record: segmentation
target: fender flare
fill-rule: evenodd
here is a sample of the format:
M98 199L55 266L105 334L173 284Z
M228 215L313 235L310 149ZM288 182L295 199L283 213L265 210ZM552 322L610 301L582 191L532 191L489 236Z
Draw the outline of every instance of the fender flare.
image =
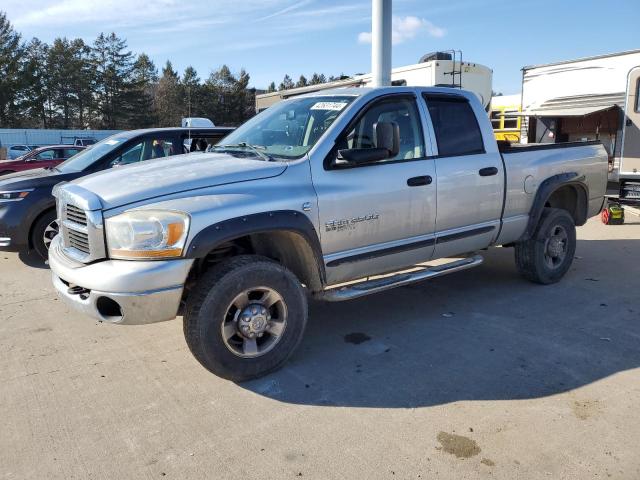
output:
M292 232L301 236L306 242L313 253L320 278L324 282L326 278L322 252L318 235L312 223L305 214L292 210L278 210L247 215L230 219L208 226L196 234L190 243L186 251L185 258L203 258L217 246L229 241L242 237L254 234L267 234L271 232Z
M542 182L537 190L533 204L530 211L528 224L525 231L519 241L524 241L530 239L535 231L543 212L545 205L553 193L559 188L565 186L575 186L581 189L585 197L585 208L588 209L588 188L585 182L585 177L575 172L567 172L554 175L546 179ZM585 210L584 215L585 221L588 215Z

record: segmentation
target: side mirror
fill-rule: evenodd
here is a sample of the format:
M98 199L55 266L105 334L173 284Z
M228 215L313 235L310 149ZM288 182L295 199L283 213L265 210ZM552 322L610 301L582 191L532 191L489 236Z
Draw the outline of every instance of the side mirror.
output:
M338 151L338 160L343 160L355 164L369 163L395 157L399 151L399 127L397 123L393 122L378 122L373 125L375 148L345 149Z

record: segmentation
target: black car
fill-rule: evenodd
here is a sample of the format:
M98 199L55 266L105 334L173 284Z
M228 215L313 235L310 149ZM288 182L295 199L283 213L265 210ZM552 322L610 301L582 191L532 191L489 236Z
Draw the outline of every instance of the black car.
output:
M11 251L24 251L35 250L43 259L47 259L47 251L51 240L58 232L54 198L51 191L57 183L68 181L103 170L137 162L197 151L205 151L209 145L215 144L234 129L224 127L206 128L171 128L136 130L119 133L105 139L86 149L55 167L36 169L7 175L0 177L0 250Z

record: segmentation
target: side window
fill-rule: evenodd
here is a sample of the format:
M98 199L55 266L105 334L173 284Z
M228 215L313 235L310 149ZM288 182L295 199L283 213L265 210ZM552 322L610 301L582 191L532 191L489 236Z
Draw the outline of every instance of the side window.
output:
M159 137L160 138L151 139L147 141L150 142L150 150L151 156L145 155L144 160L152 159L161 158L174 155L183 153L183 148L175 148L173 144L172 139L163 138Z
M490 116L492 127L495 131L496 130L501 128L501 111L492 111L490 115Z
M386 159L380 162L386 162L396 160L424 158L425 154L424 138L419 114L414 100L407 98L399 98L380 101L368 108L340 142L339 149L347 148L351 149L374 148L374 125L378 122L394 122L399 126L400 140L399 154L392 158Z
M55 150L51 149L49 150L45 150L41 152L36 155L36 160L41 161L43 161L52 160L56 158L56 154Z
M216 139L209 137L194 137L190 138L186 137L183 140L183 144L185 149L185 153L192 152L205 152L210 145L217 143Z
M183 153L182 149L180 145L174 146L175 141L173 137L148 137L128 148L116 158L110 162L109 167L129 164L152 159L162 158L177 154Z
M78 153L79 150L77 149L71 148L67 148L66 150L65 148L62 157L65 159L67 159L74 155Z
M468 101L462 97L446 96L433 96L425 95L425 97L435 133L438 146L438 156L454 156L470 154L483 153L484 149L481 131L474 113Z
M144 142L140 142L128 148L122 153L110 162L109 167L120 166L138 162L142 159L143 148L144 146Z
M519 112L516 110L505 110L504 127L506 129L514 129L518 128L518 118L514 116L509 116L509 114L516 114Z

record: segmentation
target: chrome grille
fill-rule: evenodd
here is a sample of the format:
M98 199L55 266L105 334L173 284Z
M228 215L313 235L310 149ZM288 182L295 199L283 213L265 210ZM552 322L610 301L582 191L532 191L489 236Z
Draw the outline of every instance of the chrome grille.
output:
M87 224L87 217L85 211L75 205L67 203L65 206L65 221L62 222L66 230L66 237L68 241L68 247L74 248L86 255L89 255L91 250L90 245Z
M66 204L66 218L72 222L83 226L87 226L87 220L85 212L81 209L71 204Z
M87 263L106 257L101 205L99 199L92 193L72 185L65 185L53 190L57 200L57 207L63 251L71 258L80 262Z
M90 254L90 249L88 237L87 233L71 230L73 229L68 229L69 246L75 248L80 251L86 254Z

